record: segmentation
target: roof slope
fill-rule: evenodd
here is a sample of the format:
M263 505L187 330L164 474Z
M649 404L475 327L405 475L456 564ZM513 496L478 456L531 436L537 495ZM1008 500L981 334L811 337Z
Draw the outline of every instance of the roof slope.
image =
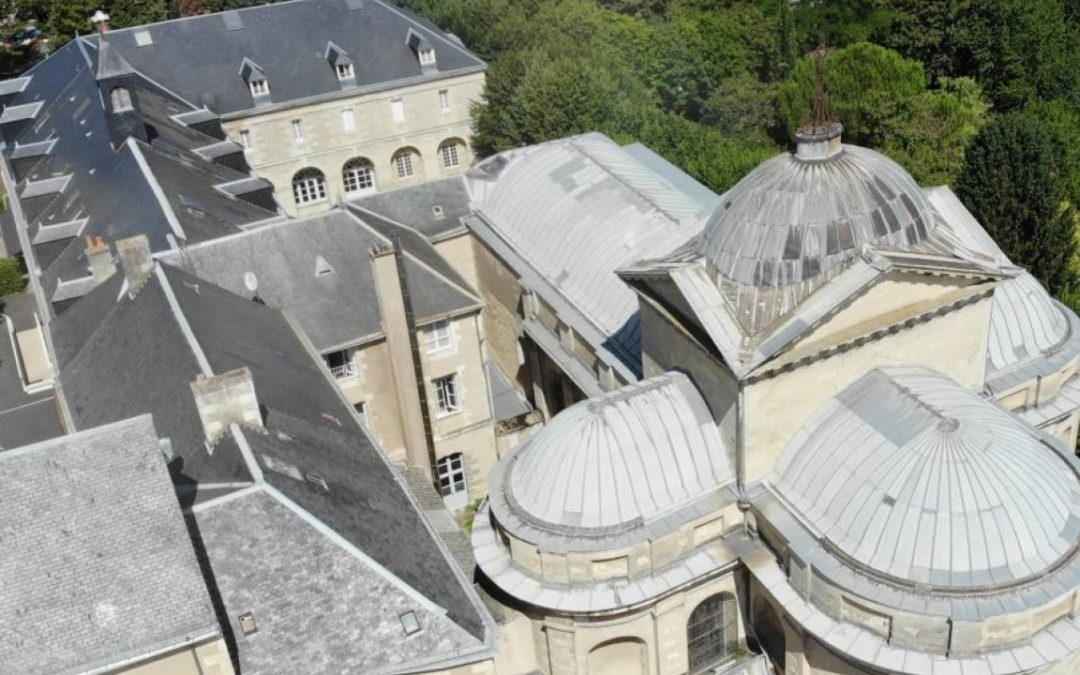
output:
M1080 530L1080 482L1075 461L1062 459L1041 433L939 373L920 367L890 367L873 370L824 404L793 436L766 482L815 533L861 568L888 579L935 588L971 589L1013 584L1041 575L1075 550Z
M344 89L327 57L329 42L340 47L354 64L356 89L364 90L394 82L406 83L484 69L483 62L434 27L381 0L295 0L212 14L202 15L109 32L108 40L137 71L151 78L195 105L205 105L222 115L250 110L256 106L240 71L245 58L257 65L269 80L271 101L281 103L334 95ZM410 30L426 38L436 53L438 72L426 77L406 40ZM148 33L153 43L139 47L136 35Z
M390 580L368 562L329 536L325 530L301 517L274 494L261 490L197 510L198 527L228 616L235 617L251 611L259 631L254 635L237 637L240 670L247 675L288 672L298 675L343 671L373 673L410 666L476 647L476 641L456 624L431 609ZM400 617L411 611L416 617L422 631L407 638Z
M462 176L447 178L365 196L350 201L356 205L388 219L411 227L430 239L459 230L463 227L462 219L471 213L469 194ZM440 208L441 215L435 211Z
M603 135L592 133L510 151L486 160L468 173L467 181L475 209L482 218L468 222L473 231L509 263L528 285L550 304L569 304L580 317L574 328L597 349L612 353L632 370L640 372L640 333L637 329L637 296L615 275L615 270L633 262L667 253L700 231L708 214L696 195L687 195L676 185Z
M6 672L80 672L106 666L220 632L150 417L143 416L0 454L0 502L3 506L0 528L4 533L4 554L0 559L0 659Z

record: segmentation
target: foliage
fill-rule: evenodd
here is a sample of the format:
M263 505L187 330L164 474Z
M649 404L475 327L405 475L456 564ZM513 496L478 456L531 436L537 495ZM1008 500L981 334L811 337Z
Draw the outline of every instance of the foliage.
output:
M1070 266L1075 250L1075 221L1073 209L1068 200L1066 181L1060 173L1062 155L1043 126L1028 116L1015 113L998 117L980 131L967 151L964 166L955 186L958 195L1013 262L1026 268L1055 295L1068 290L1075 282L1075 274Z
M110 22L113 27L118 28L133 26L165 20L168 14L165 0L112 0L108 12L110 16Z
M23 291L25 287L25 281L20 263L18 259L11 257L0 258L0 296L3 296Z
M90 18L99 6L91 0L51 0L49 5L46 31L49 36L51 49L55 50L79 34L87 34L92 28Z

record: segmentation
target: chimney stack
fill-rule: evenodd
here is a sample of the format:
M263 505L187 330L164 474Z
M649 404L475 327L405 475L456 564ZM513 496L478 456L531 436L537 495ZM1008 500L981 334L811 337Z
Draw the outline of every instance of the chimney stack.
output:
M116 246L119 259L127 281L129 297L134 297L152 273L154 262L151 253L148 237L144 234L117 241Z
M97 286L112 276L116 271L111 251L106 241L100 236L94 237L88 234L84 237L86 244L85 253L91 273Z
M109 29L109 15L100 9L98 9L90 18L90 20L95 26L100 35L105 35Z
M260 410L251 372L246 366L223 374L208 377L201 376L190 384L209 448L213 447L233 423L259 429L263 428L262 414Z

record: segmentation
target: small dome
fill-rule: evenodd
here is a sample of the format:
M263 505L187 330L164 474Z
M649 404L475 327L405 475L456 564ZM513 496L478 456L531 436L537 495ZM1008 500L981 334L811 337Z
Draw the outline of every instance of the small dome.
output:
M802 138L797 153L786 153L765 161L726 193L704 229L699 252L710 261L719 273L738 282L755 286L781 286L811 279L838 266L855 254L863 243L883 247L907 247L926 239L934 222L930 205L911 175L888 157L867 148L839 144L839 137Z
M1063 311L1034 277L1025 272L1000 284L995 291L992 303L991 324L988 351L988 375L992 376L1012 367L1044 355L1067 338L1070 330L1069 323Z
M1074 551L1080 528L1080 482L1072 464L1042 440L1040 433L939 373L918 367L891 367L872 371L827 402L796 434L785 449L767 483L828 547L850 566L903 585L926 589L981 589L1014 584L1040 574Z
M735 481L720 434L701 395L685 375L673 371L576 404L558 414L510 459L507 497L513 509L531 521L562 528L612 528L647 522Z

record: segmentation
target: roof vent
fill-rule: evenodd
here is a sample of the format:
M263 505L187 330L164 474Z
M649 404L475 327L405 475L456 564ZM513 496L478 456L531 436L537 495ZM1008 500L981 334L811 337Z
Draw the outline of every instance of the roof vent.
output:
M252 612L246 612L238 617L239 624L242 632L245 636L248 636L258 632L258 629Z
M440 205L434 205L432 208L433 214L436 219L442 219L446 216L443 207Z
M242 17L238 11L227 11L222 14L222 16L226 31L231 32L243 30L245 29L244 23Z
M134 38L137 46L141 47L153 45L153 39L149 30L139 30L134 32Z
M365 8L364 0L345 0L347 8L350 10L361 10Z
M190 385L207 441L211 446L215 445L231 424L236 423L259 429L263 429L263 420L251 372L247 367L243 367L217 376L200 376Z
M315 266L315 275L318 277L331 274L335 272L334 268L329 264L323 256L317 254Z
M399 616L405 635L410 636L420 632L421 628L418 617L414 611L407 611Z

